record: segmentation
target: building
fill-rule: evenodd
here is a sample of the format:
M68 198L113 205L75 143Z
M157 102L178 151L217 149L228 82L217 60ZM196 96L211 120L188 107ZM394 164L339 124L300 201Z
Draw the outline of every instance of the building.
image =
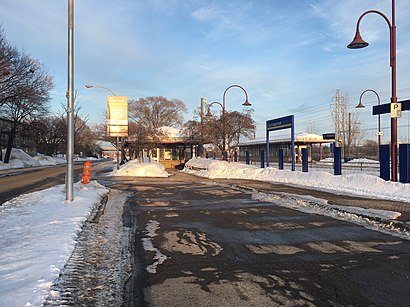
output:
M13 148L20 149L27 153L31 156L37 156L37 147L36 136L31 129L27 129L20 132L16 133L15 138L13 144ZM3 149L7 148L9 133L13 124L12 121L4 118L0 118L0 149Z
M336 141L333 139L325 139L321 136L316 134L308 134L304 133L295 137L294 143L295 143L295 162L301 162L301 153L303 148L308 148L308 157L309 161L317 160L321 160L326 157L330 156L330 144ZM246 155L246 151L249 151L251 161L260 161L261 150L266 154L266 138L259 138L257 139L243 141L238 144L239 154L239 159L244 162ZM279 149L283 149L284 155L284 160L288 162L292 161L291 152L291 138L277 140L271 139L269 141L269 155L270 153L269 161L273 162L277 162Z
M174 168L178 165L184 163L188 160L197 155L199 142L184 137L179 129L171 127L161 127L160 129L162 133L155 142L150 142L142 145L139 151L138 156L156 161L162 164L167 168ZM131 135L124 144L124 148L127 150L126 155L130 158L136 158L130 154L133 141L134 141Z

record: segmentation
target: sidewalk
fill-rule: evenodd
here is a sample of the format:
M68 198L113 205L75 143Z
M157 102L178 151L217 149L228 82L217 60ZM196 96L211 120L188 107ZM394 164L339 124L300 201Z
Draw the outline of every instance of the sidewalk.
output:
M320 191L303 187L274 183L253 180L239 179L211 179L214 181L221 184L226 184L244 190L269 194L278 194L282 193L293 194L312 197L320 199L327 200L328 205L351 207L399 212L401 216L394 220L382 220L366 214L360 214L361 216L384 223L393 225L403 230L410 230L410 203L390 200L352 196L340 194L324 191Z

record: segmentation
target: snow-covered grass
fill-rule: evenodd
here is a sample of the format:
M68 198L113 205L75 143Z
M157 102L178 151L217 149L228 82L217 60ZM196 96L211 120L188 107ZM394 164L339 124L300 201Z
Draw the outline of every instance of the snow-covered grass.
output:
M298 185L310 188L317 188L334 192L357 195L408 202L410 202L410 184L405 184L397 182L385 181L377 176L360 173L355 173L336 176L328 172L321 171L307 172L284 170L280 170L274 167L262 168L246 164L201 158L195 158L188 161L185 166L185 171L200 176L211 178L220 178L241 179L256 180L281 183Z
M83 223L88 217L95 206L109 190L94 181L87 185L76 182L74 192L75 197L73 202L67 203L65 199L64 185L60 185L44 190L23 195L4 203L0 208L0 228L2 233L0 239L0 306L41 306L44 300L50 294L50 287L59 274L72 252Z

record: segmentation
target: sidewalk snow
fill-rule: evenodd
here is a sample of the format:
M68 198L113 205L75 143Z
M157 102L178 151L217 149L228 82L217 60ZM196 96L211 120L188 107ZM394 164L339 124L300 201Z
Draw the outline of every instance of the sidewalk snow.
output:
M72 252L83 223L88 217L95 206L108 191L105 187L94 181L87 185L76 183L74 193L74 202L66 203L65 198L64 185L60 185L44 190L23 195L4 203L0 208L0 228L2 232L0 240L0 306L41 306L47 296L51 295L50 287L59 274Z
M281 170L272 167L264 168L258 168L255 166L239 163L200 158L195 158L190 160L186 163L184 171L190 173L200 176L210 178L244 179L298 185L310 188L317 188L334 192L349 194L407 202L410 202L410 184L405 184L397 182L386 181L376 176L365 174L349 174L337 176L327 172L319 171L305 172L285 170Z

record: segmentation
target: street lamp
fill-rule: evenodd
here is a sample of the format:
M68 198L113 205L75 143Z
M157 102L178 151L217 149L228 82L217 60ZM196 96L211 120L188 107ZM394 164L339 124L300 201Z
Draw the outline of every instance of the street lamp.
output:
M207 112L205 116L208 117L212 116L212 114L210 110L211 106L214 104L219 104L217 105L221 106L222 110L222 116L224 115L225 111L225 109L223 105L219 102L215 101L208 105Z
M226 108L225 104L226 106L225 100L226 102L226 94L228 90L234 87L238 87L239 88L245 93L245 97L246 97L245 101L242 105L248 107L246 106L251 106L251 104L248 99L248 95L246 91L242 86L235 84L233 85L231 85L226 88L223 94L223 103L222 107L223 113L224 116L224 113ZM226 159L226 136L225 132L224 130L223 139L223 155L225 161ZM225 129L225 117L223 116L223 125Z
M117 96L111 89L101 86L89 85L85 85L85 88L101 88L106 90L112 93L114 95L112 96Z
M106 87L93 85L85 85L85 88L89 88L87 89L94 88L99 88L104 89L110 92L113 96L117 96L112 90ZM119 170L119 152L119 136L117 136L116 139L117 158L117 170Z
M375 91L371 89L366 89L368 90L363 91L360 96L358 106L357 104L356 108L365 108L365 107L362 103L362 99L363 95L367 92L372 92L377 96L378 102L378 106L380 106L380 98L379 94ZM380 121L380 114L378 114L378 130L377 134L378 138L378 146L380 149L381 141L381 137L382 135Z
M391 86L391 104L397 104L396 85L396 35L395 12L395 0L392 0L392 14L391 23L387 16L381 12L376 10L370 10L363 13L359 18L357 22L356 28L356 32L355 36L353 40L346 48L352 49L356 49L363 48L368 46L367 42L363 40L360 34L359 27L361 21L364 16L370 13L374 13L380 15L387 23L389 28L390 40L390 56L391 78L392 85ZM397 117L391 117L391 181L397 181Z

